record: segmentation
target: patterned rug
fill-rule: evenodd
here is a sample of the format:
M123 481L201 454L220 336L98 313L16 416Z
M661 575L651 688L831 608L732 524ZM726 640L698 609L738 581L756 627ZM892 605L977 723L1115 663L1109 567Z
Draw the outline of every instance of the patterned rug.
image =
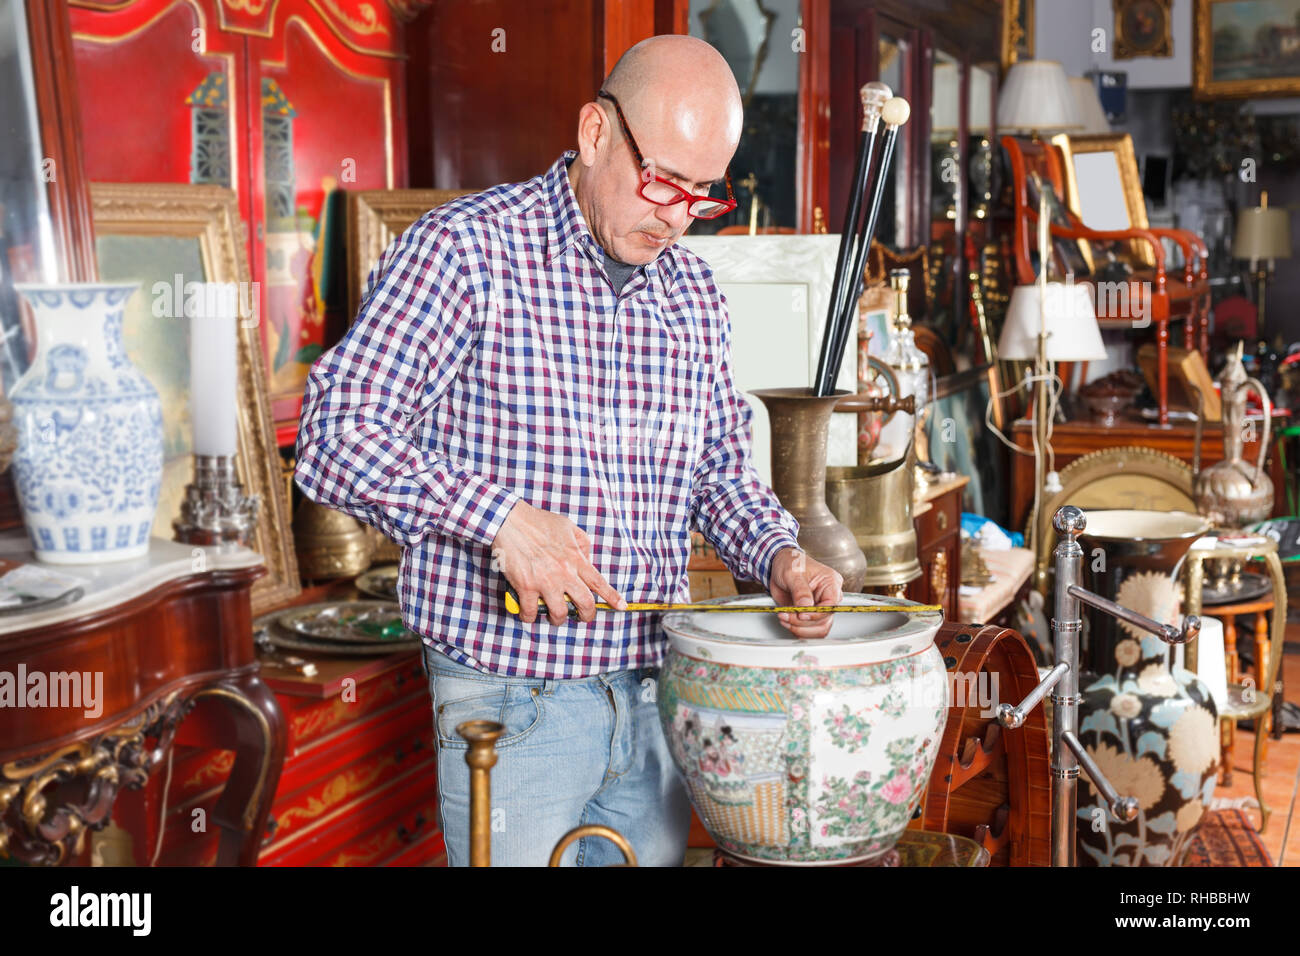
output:
M1186 867L1273 867L1274 863L1268 851L1261 841L1249 812L1242 809L1220 809L1208 811L1199 829L1193 837L1182 865Z

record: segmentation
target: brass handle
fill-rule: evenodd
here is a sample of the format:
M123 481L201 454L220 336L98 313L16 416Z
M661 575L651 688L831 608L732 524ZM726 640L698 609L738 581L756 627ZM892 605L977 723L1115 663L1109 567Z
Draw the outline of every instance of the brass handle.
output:
M946 511L941 510L937 512L936 519L936 523L940 531L941 530L945 530L948 525L948 515Z
M1272 406L1268 395L1261 384L1256 378L1249 377L1242 387L1253 387L1260 399L1264 414L1264 432L1258 449L1255 475L1251 486L1258 486L1260 481L1267 454L1271 428Z
M572 842L585 836L603 836L617 845L623 854L626 866L634 867L638 865L635 853L627 839L617 831L607 826L591 824L577 827L565 834L556 845L551 855L548 867L559 867L563 853Z

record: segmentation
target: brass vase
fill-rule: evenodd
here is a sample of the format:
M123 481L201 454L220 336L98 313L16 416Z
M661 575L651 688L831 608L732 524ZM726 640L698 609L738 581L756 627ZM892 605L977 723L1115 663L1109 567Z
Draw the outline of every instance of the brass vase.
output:
M293 522L294 543L301 576L307 581L352 577L365 571L371 566L372 544L364 525L350 515L331 509L304 497L297 508Z
M771 436L772 488L781 503L799 523L798 543L810 557L838 571L842 575L844 593L861 592L867 569L866 559L851 530L835 518L826 502L826 467L828 430L831 416L837 404L848 392L839 390L825 397L815 396L807 387L761 389L750 392L764 403L769 415ZM759 586L736 582L742 593L764 590Z

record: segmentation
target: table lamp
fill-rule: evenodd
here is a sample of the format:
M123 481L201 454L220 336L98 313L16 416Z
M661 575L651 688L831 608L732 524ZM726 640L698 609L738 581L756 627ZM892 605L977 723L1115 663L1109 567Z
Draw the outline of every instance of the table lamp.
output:
M999 129L1009 132L1028 132L1033 140L1038 141L1042 132L1078 131L1079 125L1075 97L1064 69L1059 62L1047 60L1027 60L1017 62L1011 66L1003 82L998 99L997 122Z
M1041 493L1048 484L1044 455L1050 455L1051 426L1054 416L1055 397L1051 384L1053 363L1064 361L1097 361L1107 357L1088 286L1074 283L1045 282L1040 271L1040 281L1033 285L1018 286L1013 290L998 346L998 359L1034 361L1033 380L1037 386L1034 419L1035 451L1035 499L1029 527L1031 549L1037 548L1039 504Z
M1075 101L1075 115L1079 125L1078 133L1087 135L1111 133L1111 127L1101 103L1094 82L1084 77L1070 77L1068 81Z
M1261 195L1260 206L1244 210L1239 217L1233 245L1234 258L1248 261L1258 283L1257 307L1258 311L1257 333L1261 340L1265 340L1265 297L1266 285L1274 266L1274 260L1291 256L1289 217L1286 208L1268 207L1268 194L1265 190Z

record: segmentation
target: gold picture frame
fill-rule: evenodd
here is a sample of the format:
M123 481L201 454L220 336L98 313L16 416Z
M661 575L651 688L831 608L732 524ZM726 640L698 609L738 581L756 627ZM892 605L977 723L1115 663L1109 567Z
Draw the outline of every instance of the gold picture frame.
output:
M1035 10L1035 0L1003 0L1002 9L1001 38L1001 66L1004 73L1021 58L1030 59L1034 57Z
M1123 203L1128 215L1128 228L1146 229L1149 224L1146 206L1131 134L1107 133L1083 135L1058 134L1050 141L1061 150L1068 205L1082 220L1082 199L1074 157L1081 155L1107 153L1114 154ZM1155 261L1154 251L1148 242L1133 239L1128 245L1134 263L1154 269ZM1090 271L1095 271L1094 251L1087 240L1079 240L1080 249L1086 260Z
M1112 0L1114 19L1114 56L1116 60L1144 57L1171 57L1173 53L1172 32L1172 0ZM1153 24L1143 18L1155 17L1160 21ZM1139 32L1149 26L1154 27L1148 33Z
M347 244L349 316L355 321L365 284L371 270L391 243L423 215L435 207L476 190L394 189L356 191L348 194L349 211Z
M1045 587L1056 539L1050 523L1059 507L1069 504L1085 509L1134 509L1164 511L1196 511L1193 495L1193 476L1191 467L1172 455L1148 447L1126 446L1092 452L1069 463L1058 473L1062 490L1043 499L1038 515L1038 552L1035 556L1037 581L1040 588ZM1033 514L1024 529L1027 541L1032 530Z
M1243 63L1231 70L1241 76L1214 78L1220 70L1215 58L1217 52L1221 62L1231 41L1222 36L1217 51L1213 33L1216 8L1223 8L1223 31L1235 28L1235 24L1228 22L1232 12L1226 8L1236 5L1251 6L1242 0L1195 0L1193 28L1194 41L1193 70L1193 95L1198 99L1217 99L1300 95L1300 67L1290 70L1280 70L1271 76L1266 63ZM1252 20L1242 22L1237 45L1244 51L1254 51L1256 60L1261 40L1257 32L1264 27ZM1290 21L1278 27L1293 28L1300 13L1300 0L1281 0L1290 5L1284 12L1291 15ZM1248 56L1238 60L1250 60Z
M124 334L133 361L158 389L164 402L165 472L155 533L171 539L170 522L179 506L176 484L182 494L193 470L184 463L189 411L187 338L174 333L179 323L154 313L151 303L158 294L183 295L183 281L242 283L240 301L257 303L249 278L245 232L235 191L213 185L92 183L90 188L99 267L103 281L138 280L143 285L128 304ZM272 422L259 326L241 315L238 354L238 380L242 398L238 420L237 475L246 492L260 496L261 506L252 547L264 557L267 571L252 587L252 610L254 614L285 604L301 592L287 497ZM181 273L182 292L175 292L178 266L203 274ZM148 347L131 349L132 336ZM159 281L168 285L168 291L156 289Z

